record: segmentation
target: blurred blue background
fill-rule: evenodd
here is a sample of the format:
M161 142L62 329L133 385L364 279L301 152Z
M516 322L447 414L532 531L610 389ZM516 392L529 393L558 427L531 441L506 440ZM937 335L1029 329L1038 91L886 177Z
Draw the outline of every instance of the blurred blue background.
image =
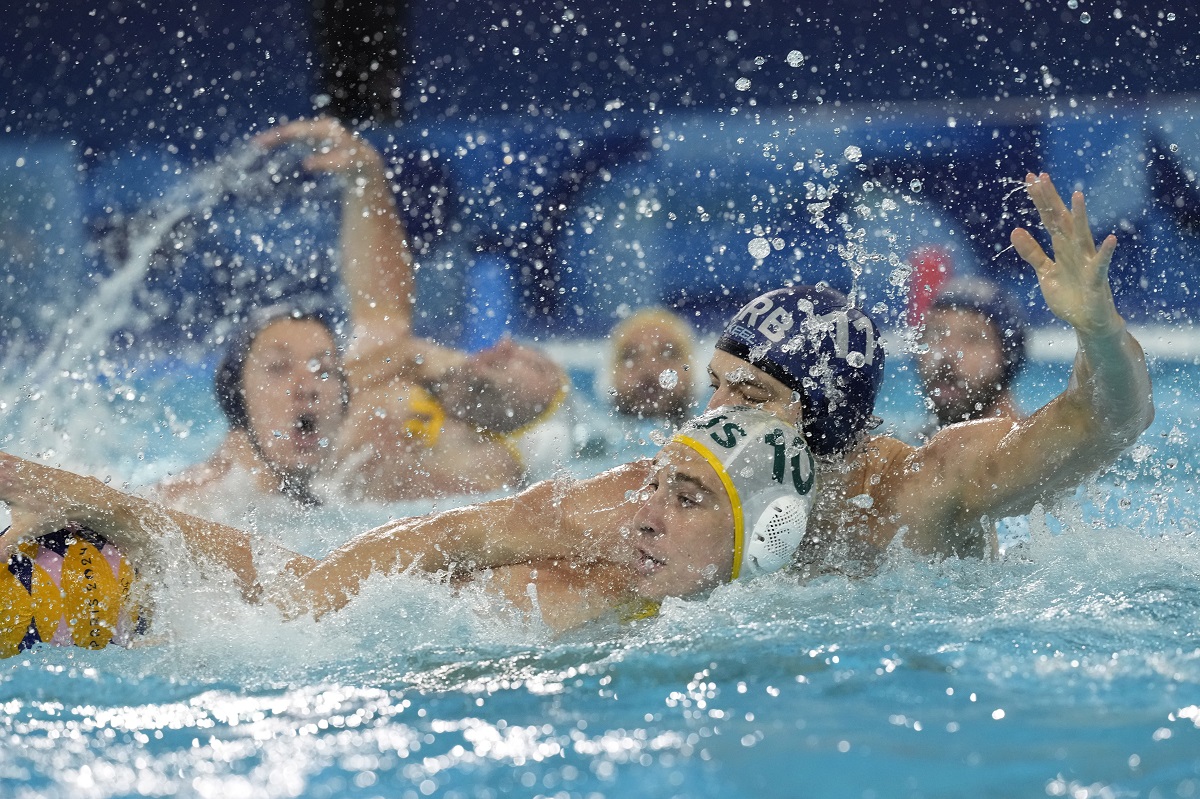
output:
M1050 323L1031 275L1006 245L1013 226L1036 224L1015 182L1028 170L1050 170L1064 187L1086 187L1096 232L1116 231L1123 241L1112 271L1120 307L1135 322L1189 322L1198 308L1193 276L1200 254L1198 21L1194 10L1131 4L1047 3L1028 11L1010 3L845 1L832 10L769 2L648 4L528 2L370 4L336 0L269 4L65 3L18 1L3 12L0 54L0 266L7 289L0 299L0 342L44 342L56 323L97 303L95 291L145 246L151 267L128 285L131 306L114 331L112 346L183 353L249 304L314 292L338 305L336 188L321 178L274 180L279 166L240 150L246 136L282 120L331 111L360 126L396 167L396 194L418 251L418 327L446 342L481 347L507 329L524 336L595 336L634 306L663 302L682 309L707 331L737 302L785 280L830 280L894 324L906 317L911 283L937 280L945 270L987 273L1019 293L1036 324Z

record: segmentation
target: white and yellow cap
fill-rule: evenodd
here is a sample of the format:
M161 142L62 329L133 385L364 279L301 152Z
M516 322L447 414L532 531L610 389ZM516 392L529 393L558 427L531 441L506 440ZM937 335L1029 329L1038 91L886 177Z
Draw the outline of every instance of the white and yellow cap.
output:
M734 526L733 564L731 580L744 579L776 571L790 563L794 552L804 539L814 496L815 468L814 460L799 431L766 411L741 406L723 406L685 424L671 440L692 448L711 465L721 480L731 503Z

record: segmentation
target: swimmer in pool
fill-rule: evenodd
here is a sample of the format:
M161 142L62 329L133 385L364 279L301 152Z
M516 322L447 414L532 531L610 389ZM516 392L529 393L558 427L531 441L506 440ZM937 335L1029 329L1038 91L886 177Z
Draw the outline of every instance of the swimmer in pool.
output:
M616 325L612 331L612 394L614 404L619 414L636 419L664 420L675 425L681 424L691 414L694 391L693 373L690 368L694 349L692 332L686 321L666 308L656 307L638 310Z
M344 358L333 327L321 315L293 305L253 311L230 338L217 375L217 396L231 429L218 451L205 462L161 483L155 494L169 504L194 512L209 513L222 484L252 485L260 495L286 496L303 505L317 502L316 478L347 498L390 501L492 491L521 483L525 470L505 435L533 423L555 404L566 384L564 372L541 352L506 339L490 349L471 355L412 336L412 259L381 154L332 118L290 123L261 134L255 141L265 148L295 142L313 147L304 168L342 178L341 272L350 300L350 335Z
M796 424L817 461L817 498L796 561L804 575L835 571L859 574L876 567L893 541L927 557L984 556L995 550L995 532L988 520L1027 512L1034 504L1070 490L1109 464L1148 427L1154 412L1149 377L1141 349L1115 308L1107 271L1117 239L1110 235L1097 247L1089 229L1083 195L1077 191L1068 210L1047 174L1029 175L1025 186L1052 241L1053 258L1022 228L1011 234L1016 252L1035 269L1048 308L1077 332L1078 350L1072 376L1061 394L1027 418L1016 420L994 417L946 426L921 447L871 433L875 398L883 377L883 352L872 320L828 288L798 286L766 293L740 309L726 327L708 367L715 392L708 406L749 405ZM630 528L636 508L626 499L637 494L653 472L650 462L638 461L585 480L540 483L515 496L426 519L400 521L369 532L304 573L304 583L324 608L345 603L369 574L394 572L415 563L432 572L459 563L496 567L546 562L593 563L622 548L619 531ZM252 551L245 535L192 517L165 515L158 507L84 478L7 456L0 460L0 498L13 509L14 526L0 541L9 551L23 539L74 521L115 536L134 561L157 540L163 525L178 525L191 551L234 573L248 597L259 589Z
M589 526L616 522L621 528L604 531L605 549L589 559L528 558L488 569L487 587L559 632L613 611L628 619L650 615L665 597L693 597L727 582L773 572L788 564L806 531L814 493L815 464L798 430L761 409L723 406L683 426L653 461L640 462L636 468L641 484L607 513L586 521ZM498 501L431 515L363 534L320 561L277 548L284 561L285 578L268 587L265 596L288 614L310 614L318 618L345 606L372 574L394 574L414 567L469 579L479 573L480 566L451 557L429 542L471 539L485 548L490 524L521 522L513 514L552 514L566 530L576 522L570 509L555 501L539 506L540 499L561 489L549 481L532 488L515 502ZM232 569L248 600L264 595L249 535L121 493L96 481L0 454L0 495L11 503L15 530L54 525L55 518L76 516L86 500L92 528L144 564L161 531L177 527L195 562Z
M923 317L919 341L925 347L917 356L917 366L923 389L937 424L926 432L928 437L941 427L960 422L992 417L1017 419L1022 416L1011 387L1026 361L1025 319L1015 300L996 284L980 277L963 277L952 280L941 288Z

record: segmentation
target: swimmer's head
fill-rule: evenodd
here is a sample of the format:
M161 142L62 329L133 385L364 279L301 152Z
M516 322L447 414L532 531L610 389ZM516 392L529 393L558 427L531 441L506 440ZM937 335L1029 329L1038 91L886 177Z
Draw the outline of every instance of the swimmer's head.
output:
M1026 362L1026 338L1027 320L1023 311L1011 295L992 281L979 277L960 277L946 283L935 298L925 316L926 324L937 311L967 311L976 313L991 326L994 339L998 344L1003 366L1001 382L1006 389L1019 373Z
M1009 388L1025 362L1025 318L1015 301L1000 287L982 278L964 276L945 285L923 316L919 335L922 346L917 356L917 367L930 406L941 426L1016 411Z
M688 324L676 314L664 308L640 309L615 326L612 332L612 391L617 410L622 414L649 419L666 419L678 423L686 418L693 394L693 380L690 368L693 352L693 334Z
M717 352L710 370L717 391L712 402L731 402L739 395L721 390L724 386L735 392L739 387L762 388L761 397L751 392L741 392L742 401L774 409L782 393L792 393L801 405L804 438L812 452L820 456L836 455L849 449L875 421L873 411L884 372L884 352L877 327L868 315L852 306L844 294L824 286L795 286L768 292L745 304L726 326L717 343ZM766 380L752 373L741 376L727 365L732 358L746 363L767 376Z
M634 567L640 576L640 594L649 599L695 594L725 582L773 572L789 564L806 531L815 477L814 462L797 429L762 410L740 407L721 407L685 425L657 457L646 497L633 522L639 535Z
M328 443L343 420L348 400L348 387L334 330L326 315L289 305L278 305L252 311L230 337L214 378L217 401L233 429L245 432L257 457L288 486L303 490L328 453Z

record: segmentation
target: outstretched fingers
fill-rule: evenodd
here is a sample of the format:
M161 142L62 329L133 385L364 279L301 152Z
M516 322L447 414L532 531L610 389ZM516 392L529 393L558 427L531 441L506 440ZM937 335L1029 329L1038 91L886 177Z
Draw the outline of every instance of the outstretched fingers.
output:
M1033 268L1040 275L1053 266L1053 261L1028 231L1022 228L1017 228L1011 234L1010 241L1020 257Z

